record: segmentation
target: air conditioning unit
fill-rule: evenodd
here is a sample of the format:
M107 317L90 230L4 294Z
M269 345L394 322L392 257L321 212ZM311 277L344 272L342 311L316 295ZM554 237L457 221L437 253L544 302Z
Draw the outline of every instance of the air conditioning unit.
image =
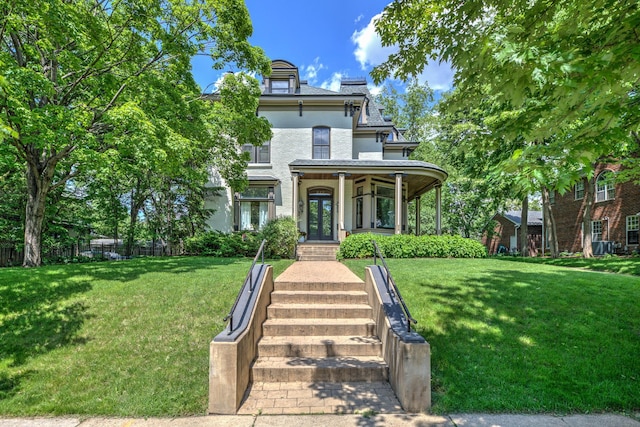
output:
M593 254L597 256L599 255L612 254L613 254L614 248L614 242L612 241L593 241L592 244Z

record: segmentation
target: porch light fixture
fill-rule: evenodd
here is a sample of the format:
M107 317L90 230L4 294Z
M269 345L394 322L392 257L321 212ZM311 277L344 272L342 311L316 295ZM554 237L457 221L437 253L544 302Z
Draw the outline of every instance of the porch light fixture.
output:
M304 211L304 202L303 200L299 200L298 203L298 210L299 214L302 214Z

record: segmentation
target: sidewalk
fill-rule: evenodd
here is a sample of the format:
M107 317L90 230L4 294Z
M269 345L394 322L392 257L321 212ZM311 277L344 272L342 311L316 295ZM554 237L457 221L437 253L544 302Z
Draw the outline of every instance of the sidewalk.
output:
M382 427L386 426L441 427L640 427L640 422L632 418L614 414L557 416L547 415L457 414L442 416L419 414L392 414L368 416L364 415L265 415L207 416L175 418L89 418L85 419L71 418L0 418L0 427L192 427L274 427L278 426L297 427L319 427L323 426L340 427Z

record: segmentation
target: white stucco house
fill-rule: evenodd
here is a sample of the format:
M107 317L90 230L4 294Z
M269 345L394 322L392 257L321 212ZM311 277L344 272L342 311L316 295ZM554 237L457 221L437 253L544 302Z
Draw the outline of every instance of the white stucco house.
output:
M288 61L276 60L272 62L272 75L262 81L263 90L257 114L266 117L272 125L273 138L260 147L248 146L242 147L252 155L247 171L249 188L239 194L213 172L210 185L225 187L226 191L208 201L208 207L217 210L207 223L213 229L225 232L260 229L268 220L277 216L293 216L309 241L342 241L348 233L369 232L389 234L407 232L408 203L416 199L417 233L419 233L420 196L433 189L436 193L436 229L440 233L440 187L447 177L446 171L434 164L408 159L418 143L406 141L399 130L375 103L364 79L344 79L338 92L311 86L304 80L300 80L298 68Z

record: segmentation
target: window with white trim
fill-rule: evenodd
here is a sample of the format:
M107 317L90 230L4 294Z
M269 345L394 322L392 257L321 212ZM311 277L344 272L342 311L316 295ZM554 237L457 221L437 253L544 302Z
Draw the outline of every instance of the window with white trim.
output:
M585 189L584 185L584 181L578 181L575 185L574 190L575 200L579 200L584 198L584 193Z
M592 221L591 224L592 236L592 240L593 242L602 240L602 221Z
M260 146L255 146L251 144L247 144L243 145L242 150L249 153L250 157L249 163L270 163L270 141L266 141Z
M640 217L640 216L636 215L630 215L632 216L627 216L626 221L626 237L628 245L634 245L639 244Z
M611 200L615 198L615 181L614 183L615 176L612 171L604 171L597 177L596 182L596 202Z

